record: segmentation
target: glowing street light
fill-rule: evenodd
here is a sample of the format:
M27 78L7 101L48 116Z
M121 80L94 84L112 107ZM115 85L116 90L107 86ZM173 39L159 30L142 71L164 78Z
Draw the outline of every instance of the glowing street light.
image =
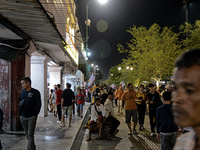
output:
M107 1L108 0L98 0L101 4L105 4Z
M86 52L86 56L89 56L88 51L88 38L89 40L88 33L88 27L89 27L91 23L90 19L88 19L88 14L89 4L90 4L96 1L97 0L93 1L90 1L86 6L86 18L85 22L86 26L86 44L85 42L86 48L85 47ZM101 4L105 4L107 1L108 0L98 0ZM88 74L89 73L90 69L89 67L86 67L86 74ZM87 61L86 62L86 66L88 66ZM88 75L86 76L90 77Z
M131 67L130 69L132 72L133 68L133 67Z
M98 65L95 66L98 67Z
M121 71L121 67L119 65L118 70Z
M94 64L91 64L91 66L94 66Z
M113 74L110 75L113 76Z
M127 66L126 68L128 71L129 67L129 66Z

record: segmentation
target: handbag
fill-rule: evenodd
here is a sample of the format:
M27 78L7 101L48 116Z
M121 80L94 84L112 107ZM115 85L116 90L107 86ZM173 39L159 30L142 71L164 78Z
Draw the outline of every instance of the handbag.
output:
M25 101L29 93L30 92L28 92L24 99L20 101L19 107L19 111L21 111L25 103Z

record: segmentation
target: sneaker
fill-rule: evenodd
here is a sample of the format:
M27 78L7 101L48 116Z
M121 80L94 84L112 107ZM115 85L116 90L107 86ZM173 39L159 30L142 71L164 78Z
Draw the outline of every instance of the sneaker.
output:
M135 134L139 134L138 133L136 130L132 132Z
M132 135L132 132L129 132L128 135Z
M61 123L62 122L58 120L57 123Z
M151 133L150 136L153 137L154 135L154 133Z

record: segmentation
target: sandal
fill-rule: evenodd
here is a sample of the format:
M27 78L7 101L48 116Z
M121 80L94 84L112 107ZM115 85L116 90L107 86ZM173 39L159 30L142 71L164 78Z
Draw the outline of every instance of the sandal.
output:
M87 142L91 141L91 138L87 138L86 140Z
M60 127L65 127L65 125L63 124L61 124Z
M100 140L102 137L102 135L98 135L95 140Z

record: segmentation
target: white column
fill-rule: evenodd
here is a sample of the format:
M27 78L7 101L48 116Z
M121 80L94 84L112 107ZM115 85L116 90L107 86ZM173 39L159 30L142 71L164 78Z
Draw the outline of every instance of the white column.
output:
M53 89L54 88L53 85L61 84L62 86L61 77L61 71L62 67L48 67L48 68L50 75L50 89Z
M43 55L39 56L32 56L31 59L31 73L32 87L40 91L41 96L42 104L41 110L39 114L39 117L43 117L47 116L47 63L46 56L42 56Z

